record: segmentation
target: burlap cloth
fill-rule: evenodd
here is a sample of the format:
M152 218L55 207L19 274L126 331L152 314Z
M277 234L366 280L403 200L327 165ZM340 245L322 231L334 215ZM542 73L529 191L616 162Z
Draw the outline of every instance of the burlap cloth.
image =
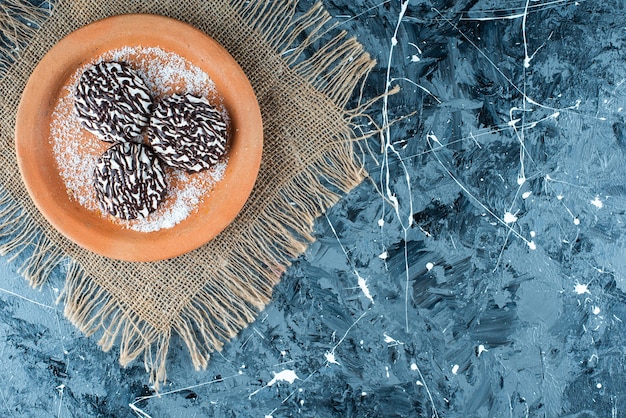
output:
M42 284L56 267L68 272L62 300L66 315L83 333L100 335L99 343L105 351L119 343L122 366L142 354L156 386L166 378L165 361L171 336L177 333L187 345L195 368L205 368L212 353L243 329L270 300L273 289L291 260L305 249L311 237L313 221L343 194L361 182L365 174L354 156L354 121L364 109L346 109L350 99L374 64L358 43L336 31L327 12L318 4L305 13L296 13L295 1L160 0L152 2L121 0L76 0L59 2L48 17L23 0L18 0L5 7L0 29L13 47L13 62L0 83L2 199L2 252L20 255L22 274L35 286ZM17 107L28 77L45 53L63 36L95 20L122 13L149 13L169 16L194 25L220 42L240 64L256 92L264 123L264 152L259 177L250 199L234 223L210 243L190 253L170 260L150 263L132 263L108 259L78 247L55 231L35 208L21 180L16 161L13 132Z

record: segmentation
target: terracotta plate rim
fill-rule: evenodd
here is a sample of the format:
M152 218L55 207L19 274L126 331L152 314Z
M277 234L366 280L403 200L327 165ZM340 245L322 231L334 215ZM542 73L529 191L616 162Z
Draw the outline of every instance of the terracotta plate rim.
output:
M263 143L263 129L261 115L255 94L244 72L228 52L214 40L196 28L183 22L163 16L143 14L129 14L109 17L89 24L71 33L57 43L40 61L29 78L18 107L15 128L15 143L18 165L24 183L36 207L57 231L80 246L103 256L126 261L156 261L172 258L196 249L211 240L234 220L245 204L254 186L260 166ZM231 130L229 159L224 176L196 211L174 227L151 232L140 232L124 228L84 208L70 198L56 168L50 137L50 120L60 92L78 68L110 50L136 46L157 47L178 54L205 71L214 82L231 120Z

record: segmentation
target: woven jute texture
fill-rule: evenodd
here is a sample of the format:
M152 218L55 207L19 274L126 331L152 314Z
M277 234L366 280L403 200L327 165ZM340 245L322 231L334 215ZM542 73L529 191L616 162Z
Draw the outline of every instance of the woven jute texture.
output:
M272 291L292 259L302 253L312 238L313 221L364 178L364 173L354 154L355 124L368 104L348 109L359 89L374 63L358 42L337 30L321 4L299 13L295 1L160 0L152 2L124 0L72 0L57 3L49 16L22 0L5 7L5 17L0 19L0 28L14 48L5 63L13 60L0 84L0 167L3 192L0 217L3 253L20 254L21 271L34 287L42 284L55 268L68 273L62 299L68 319L87 335L96 334L104 351L119 345L121 365L125 365L142 354L155 386L166 379L165 361L171 337L176 333L186 344L195 368L205 368L212 354L250 323L270 300ZM148 13L168 16L194 25L221 43L240 64L257 94L264 125L264 152L259 176L251 196L240 215L223 233L199 249L174 259L149 263L132 263L109 259L78 247L55 231L35 208L21 180L16 163L13 131L18 103L29 76L44 54L61 38L84 25L109 16L127 13Z

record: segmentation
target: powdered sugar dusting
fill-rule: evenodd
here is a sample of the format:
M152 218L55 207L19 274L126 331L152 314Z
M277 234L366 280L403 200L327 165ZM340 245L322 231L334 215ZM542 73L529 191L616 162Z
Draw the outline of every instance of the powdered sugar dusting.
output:
M220 112L229 125L228 115L217 93L213 82L205 72L177 54L154 47L147 48L137 47L126 47L110 51L77 69L65 89L61 94L53 112L50 130L50 139L60 175L65 184L69 196L87 209L98 213L102 216L127 228L142 232L151 232L175 226L196 211L205 198L222 178L227 164L227 159L208 170L192 174L177 170L167 169L168 191L165 200L157 210L146 218L126 221L115 218L101 212L93 186L93 171L98 157L111 145L101 141L82 127L75 113L73 105L73 94L80 76L87 66L106 60L127 62L133 67L146 83L154 99L177 93L198 95L207 98Z
M124 47L117 50L111 51L109 56L105 58L115 61L132 62L133 67L146 83L154 98L158 98L176 93L186 93L204 96L215 96L215 87L213 82L206 73L199 68L190 64L187 60L177 54L154 47L141 48L135 47Z
M102 154L108 146L104 142L96 140L92 134L85 131L73 112L73 99L70 95L62 98L56 106L51 125L51 138L53 142L53 151L61 177L65 183L68 194L86 208L90 210L99 210L94 187L85 187L93 183L93 172L98 156ZM82 137L93 137L92 141L85 141ZM71 116L64 116L69 109Z
M131 221L118 221L123 225L134 230L142 232L151 232L172 227L187 218L189 214L195 211L206 193L208 187L212 188L223 176L228 161L219 163L210 170L205 170L198 173L190 174L184 171L168 169L169 179L170 183L180 184L182 187L173 189L171 185L165 198L168 203L159 207L156 211L152 213L145 218Z

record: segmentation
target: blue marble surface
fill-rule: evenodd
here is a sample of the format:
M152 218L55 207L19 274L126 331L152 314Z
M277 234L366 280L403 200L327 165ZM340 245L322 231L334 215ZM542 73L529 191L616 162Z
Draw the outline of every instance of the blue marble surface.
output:
M371 177L318 220L315 241L285 274L269 306L201 372L194 371L181 341L172 342L167 383L156 397L140 360L123 370L118 364L116 350L106 354L65 320L56 300L63 286L61 271L39 290L29 289L7 257L0 260L0 417L88 416L113 417L295 417L617 417L626 415L626 241L626 68L626 4L621 1L481 1L439 1L323 0L340 27L354 35L379 62L363 90L367 99L400 85L400 92L373 106L372 116L377 123L392 122L390 129L370 139L361 153Z

